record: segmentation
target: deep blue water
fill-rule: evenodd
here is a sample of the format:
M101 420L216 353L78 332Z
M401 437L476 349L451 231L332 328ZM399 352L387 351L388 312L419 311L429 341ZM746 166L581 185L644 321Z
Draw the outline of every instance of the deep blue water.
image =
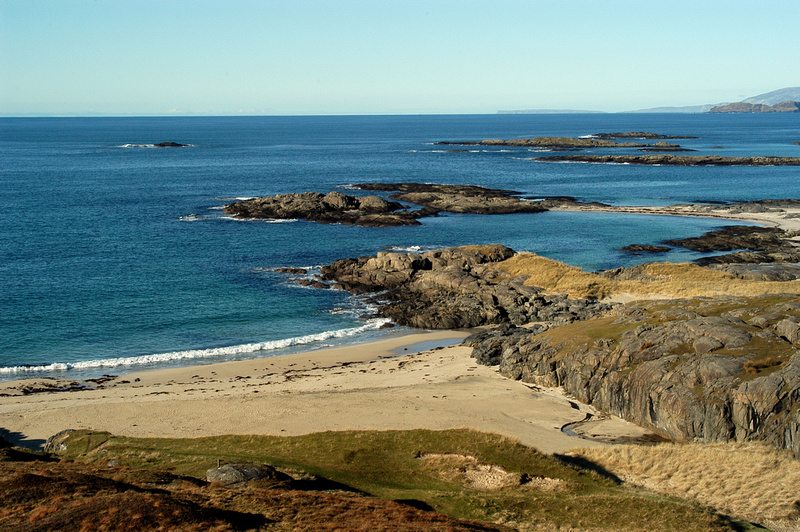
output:
M82 376L153 367L180 360L217 360L279 353L289 343L305 349L371 337L381 322L359 318L367 309L358 299L339 292L301 288L268 269L281 266L316 267L339 258L369 254L386 249L412 249L495 242L597 271L653 259L616 252L620 246L698 235L723 224L720 220L602 214L556 213L498 216L451 215L423 220L422 227L374 228L314 224L301 221L279 223L234 221L223 216L220 208L234 198L311 190L325 192L359 182L404 181L468 184L516 190L529 195L564 195L615 204L656 205L695 201L736 201L766 198L800 197L800 169L789 167L691 168L539 163L529 160L538 153L525 149L492 148L454 154L432 143L439 140L585 135L602 132L641 130L701 137L676 141L703 154L800 156L800 117L791 114L729 115L600 114L596 115L498 115L316 117L69 118L0 118L0 378L53 374ZM193 147L176 149L130 147L164 141L188 143ZM700 255L676 250L657 260L687 261Z

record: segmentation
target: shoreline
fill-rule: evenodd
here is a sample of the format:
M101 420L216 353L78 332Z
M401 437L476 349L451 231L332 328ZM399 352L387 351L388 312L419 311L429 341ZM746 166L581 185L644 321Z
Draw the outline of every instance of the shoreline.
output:
M538 387L501 377L495 368L478 365L467 346L457 345L413 353L411 348L424 342L467 337L466 331L438 331L417 333L359 345L274 357L132 373L103 383L98 389L9 395L0 404L0 427L13 444L39 449L47 438L65 429L87 429L134 437L169 437L184 438L230 434L296 435L339 430L445 429L466 427L506 435L547 453L564 452L573 448L603 446L615 441L627 443L652 436L650 431L610 416L604 416L591 407L568 398L559 390ZM582 424L573 437L561 429L585 420L592 413L594 422ZM25 380L0 383L0 393L7 393Z
M470 348L459 345L441 347L449 341L467 337L465 330L389 332L386 337L368 342L273 356L207 364L131 371L106 379L93 379L92 387L69 385L81 379L54 379L34 376L0 382L0 430L15 444L39 449L47 438L65 429L87 429L134 437L194 437L227 434L296 435L335 430L445 429L467 427L511 436L546 453L563 452L577 447L598 446L651 438L652 432L617 418L602 415L592 407L570 399L559 390L536 387L501 377L495 368L480 366L470 356ZM800 231L800 207L762 207L756 212L734 212L731 206L689 204L660 207L634 206L567 206L553 210L703 217L745 221L793 231ZM34 393L22 393L24 386L38 388Z
M749 222L781 229L788 231L800 231L800 206L766 207L760 212L745 212L734 210L739 204L722 205L700 204L695 203L664 206L603 206L588 204L565 204L551 208L552 211L585 212L624 213L665 216L674 216L697 217Z

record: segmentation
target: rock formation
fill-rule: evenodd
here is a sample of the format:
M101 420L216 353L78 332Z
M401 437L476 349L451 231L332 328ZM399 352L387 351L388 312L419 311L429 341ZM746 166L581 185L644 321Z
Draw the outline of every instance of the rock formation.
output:
M167 142L162 142L154 144L154 147L159 148L163 148L184 147L188 147L192 146L188 144L183 144L169 141Z
M800 166L800 157L775 157L769 156L747 157L729 157L713 155L678 155L664 154L642 155L564 155L537 157L532 160L543 162L575 162L655 165L695 166Z
M531 213L541 212L547 210L546 204L538 201L527 201L516 197L517 193L512 191L489 189L481 187L468 185L451 185L408 183L366 183L355 186L359 189L373 191L397 191L389 198L428 207L435 210L456 213L487 214Z
M343 259L322 268L320 275L324 280L335 281L336 286L356 294L380 292L380 299L385 303L379 307L379 314L400 324L419 328L436 329L466 328L490 324L509 323L520 325L532 322L547 322L551 324L561 324L601 314L612 306L595 301L570 299L562 295L544 295L541 289L523 285L525 277L513 277L495 268L497 263L514 255L514 250L498 245L450 248L423 253L380 253L375 257L363 257L356 259Z
M632 131L630 132L599 133L591 136L594 138L605 140L628 139L666 140L664 139L695 139L700 138L695 136L681 135L664 135L651 132L637 131Z
M563 386L569 394L600 409L651 428L672 439L684 441L697 440L705 442L761 440L800 455L800 325L800 304L795 296L766 296L758 298L727 298L643 303L619 307L611 315L540 332L510 325L468 338L474 356L481 364L498 365L500 372L508 377L547 386Z
M289 219L304 218L310 221L326 223L337 223L368 226L418 225L417 217L433 214L429 211L409 211L400 203L388 201L377 196L357 197L335 191L325 194L310 192L262 197L237 202L224 206L224 212L238 218Z
M609 140L601 140L593 138L549 137L536 137L534 138L526 138L505 140L501 139L487 139L476 141L441 141L435 144L440 145L481 146L533 147L533 148L556 149L610 148L624 147L627 148L642 148L649 147L649 144L637 142L616 142Z

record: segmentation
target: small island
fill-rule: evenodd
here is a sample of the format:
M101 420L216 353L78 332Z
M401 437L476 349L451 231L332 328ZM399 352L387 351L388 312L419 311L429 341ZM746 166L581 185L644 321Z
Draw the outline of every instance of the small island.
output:
M766 156L744 157L730 157L714 155L677 155L665 154L643 155L602 155L573 154L536 157L531 160L542 162L568 162L618 164L649 165L694 166L800 166L800 157L782 157Z

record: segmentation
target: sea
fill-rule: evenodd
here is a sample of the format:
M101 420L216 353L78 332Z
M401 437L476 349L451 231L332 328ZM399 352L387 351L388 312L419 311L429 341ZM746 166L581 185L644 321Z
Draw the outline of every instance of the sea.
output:
M731 202L769 198L800 198L800 167L682 167L536 162L531 159L548 151L524 148L440 146L436 141L525 138L539 136L581 136L610 132L641 131L699 137L674 141L700 154L800 156L800 114L499 114L493 115L212 117L0 118L0 380L37 377L88 378L156 368L272 356L373 340L405 329L387 328L367 300L339 291L302 287L295 282L334 260L389 251L420 251L467 244L498 243L596 271L652 261L655 257L618 251L627 244L656 244L666 239L696 236L728 224L723 220L626 214L552 212L498 216L447 214L422 220L422 226L377 228L318 224L300 220L240 221L224 215L223 206L238 199L302 191L361 193L351 185L366 182L414 182L476 185L517 191L527 197L565 196L617 205L664 205L687 202ZM703 255L677 248L656 259L677 262L691 261ZM306 275L275 272L280 267L306 268ZM183 148L156 148L161 141L191 145ZM614 153L637 153L630 149L616 149Z

